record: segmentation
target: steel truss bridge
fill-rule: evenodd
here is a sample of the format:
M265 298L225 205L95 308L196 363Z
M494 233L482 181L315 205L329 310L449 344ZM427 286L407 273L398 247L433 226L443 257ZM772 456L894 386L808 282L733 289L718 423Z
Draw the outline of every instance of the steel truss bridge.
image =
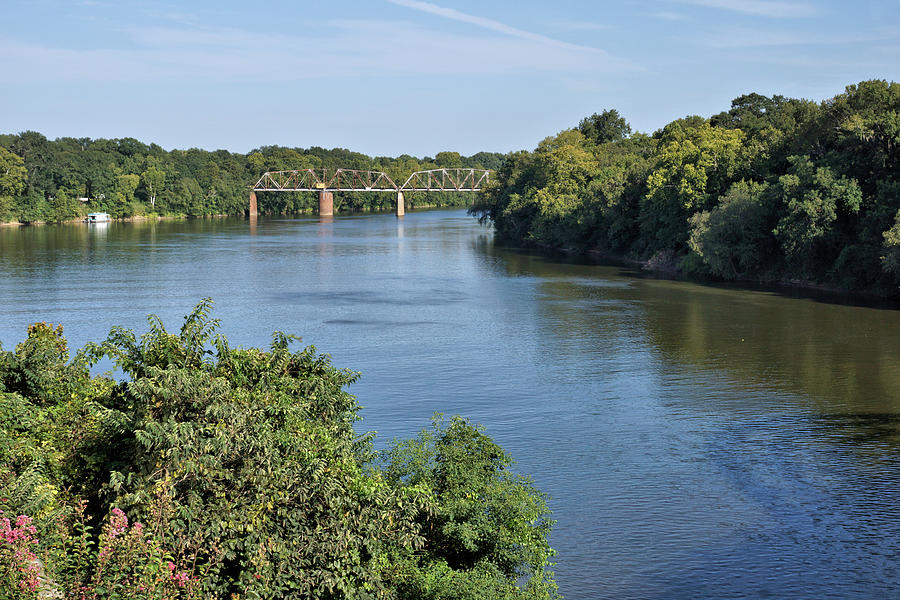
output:
M319 215L324 216L333 215L333 192L389 192L397 194L396 215L404 215L404 192L479 192L489 183L490 172L484 169L464 168L441 168L414 172L399 186L386 172L337 168L333 169L304 169L285 171L273 171L264 173L253 187L250 196L250 216L258 215L256 192L319 192Z

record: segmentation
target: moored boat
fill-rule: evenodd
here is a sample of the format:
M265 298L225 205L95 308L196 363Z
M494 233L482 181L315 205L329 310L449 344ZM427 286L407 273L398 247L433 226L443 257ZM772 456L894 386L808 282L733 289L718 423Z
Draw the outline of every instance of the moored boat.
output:
M89 213L83 222L90 223L105 223L110 221L108 213L104 213Z

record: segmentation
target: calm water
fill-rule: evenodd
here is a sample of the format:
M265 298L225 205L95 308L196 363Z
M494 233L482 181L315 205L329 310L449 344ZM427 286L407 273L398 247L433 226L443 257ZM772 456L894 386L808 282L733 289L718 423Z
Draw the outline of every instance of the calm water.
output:
M361 428L378 431L380 441L415 435L436 411L469 416L485 427L552 498L558 583L566 598L900 598L900 311L840 305L765 292L743 291L641 278L622 268L576 264L499 249L488 231L460 211L414 212L399 220L394 215L268 220L227 220L0 229L0 340L8 350L24 338L27 324L39 320L63 322L72 347L103 338L113 324L145 331L145 314L158 313L174 330L200 297L213 296L224 333L237 345L267 345L275 328L297 334L333 356L336 365L362 371L364 377L352 389L365 407Z

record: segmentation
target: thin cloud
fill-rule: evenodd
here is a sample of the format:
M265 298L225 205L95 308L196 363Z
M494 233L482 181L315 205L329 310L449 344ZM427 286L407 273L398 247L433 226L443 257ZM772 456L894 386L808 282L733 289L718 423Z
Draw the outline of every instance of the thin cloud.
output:
M562 27L572 30L579 31L607 31L615 29L613 25L583 21L569 21L562 23Z
M806 2L792 2L772 0L677 0L683 3L743 13L749 15L774 18L806 18L814 16L818 13L815 7Z
M703 44L713 48L724 49L758 48L786 46L801 47L853 45L896 40L899 32L891 30L874 31L863 34L829 35L825 33L803 33L791 31L779 31L739 28L725 31L716 34L702 41Z
M539 34L512 27L498 21L469 14L450 8L443 7L430 3L417 0L386 0L391 3L397 5L449 19L474 25L486 29L527 40L549 45L576 48L594 52L604 52L595 48L568 43Z
M513 36L480 36L469 33L438 31L405 21L347 20L326 22L317 35L271 34L265 36L235 28L165 26L118 29L132 41L127 48L86 49L0 39L0 56L7 57L10 68L0 70L0 83L67 81L136 82L201 82L268 81L289 82L380 77L406 78L422 76L462 77L460 85L470 84L474 78L490 75L541 73L560 75L577 73L587 78L602 73L631 71L636 68L628 62L607 56L603 51L588 52L570 45L548 45ZM387 30L397 33L386 37Z
M647 16L658 19L672 21L678 21L685 20L686 17L683 15L678 13L667 11L663 11L661 12L649 13Z
M151 22L155 21L167 23L172 23L183 26L199 28L203 28L205 21L201 14L184 9L184 7L175 4L161 3L141 5L140 11L143 16L140 20L144 22Z

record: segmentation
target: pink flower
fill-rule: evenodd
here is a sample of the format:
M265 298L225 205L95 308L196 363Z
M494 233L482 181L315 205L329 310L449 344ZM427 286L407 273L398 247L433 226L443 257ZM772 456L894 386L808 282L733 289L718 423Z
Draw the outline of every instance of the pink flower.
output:
M172 575L171 578L176 584L180 589L186 586L189 580L189 575L185 572L179 572L179 573Z
M114 538L126 531L128 527L128 519L124 512L118 508L114 508L111 512L110 520L109 524L110 528L109 533L110 538Z

